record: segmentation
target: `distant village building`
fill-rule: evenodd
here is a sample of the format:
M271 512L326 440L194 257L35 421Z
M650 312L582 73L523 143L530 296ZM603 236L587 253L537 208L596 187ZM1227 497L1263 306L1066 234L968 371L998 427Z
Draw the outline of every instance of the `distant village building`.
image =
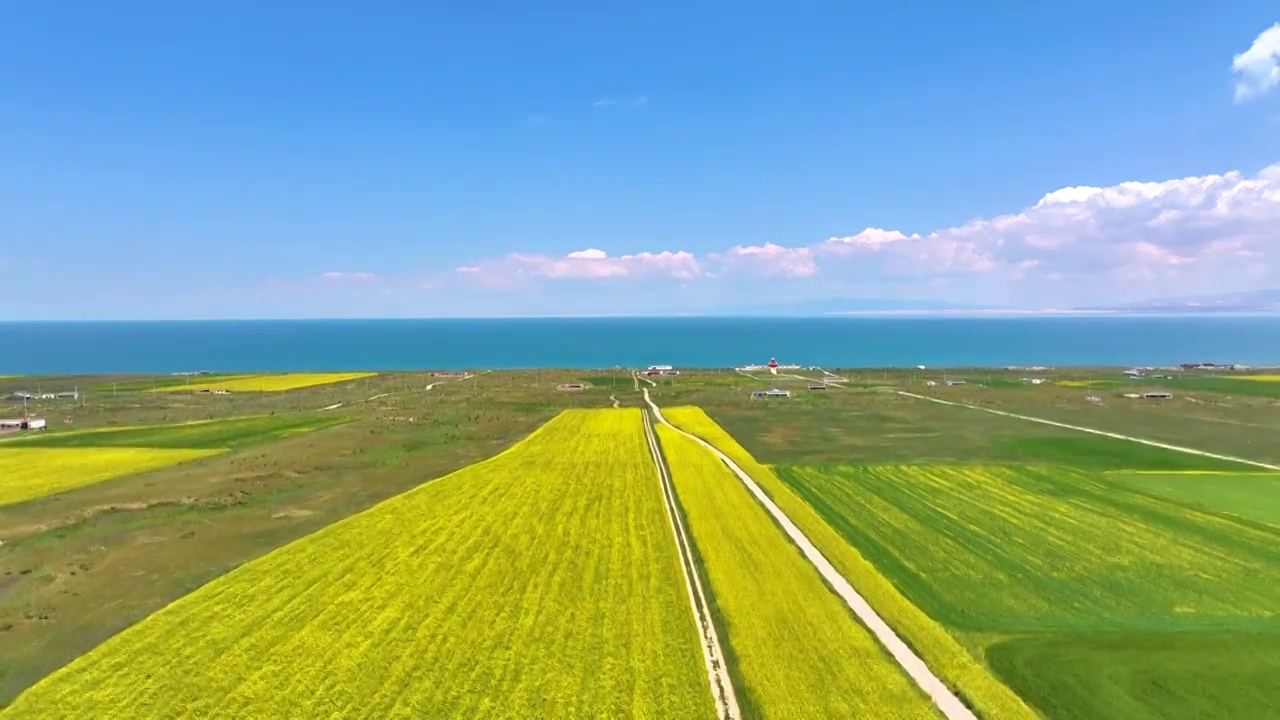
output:
M25 430L45 430L47 426L46 419L37 417L31 417L29 418L0 419L0 432L9 432Z
M829 386L826 382L818 381L813 382L808 382L808 390L827 390Z
M562 391L581 391L586 389L586 385L583 383L562 383L557 385L557 390Z
M668 365L654 365L649 367L643 372L647 376L674 376L679 375L679 371Z
M766 399L787 398L791 397L791 391L774 388L767 390L757 390L751 392L751 399Z
M1163 390L1151 390L1153 391L1148 391L1141 394L1142 399L1155 400L1172 399L1173 395L1171 392Z

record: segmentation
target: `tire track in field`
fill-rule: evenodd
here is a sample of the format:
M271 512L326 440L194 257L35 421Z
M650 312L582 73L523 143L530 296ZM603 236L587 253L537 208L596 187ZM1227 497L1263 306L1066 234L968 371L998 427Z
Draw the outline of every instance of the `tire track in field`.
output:
M668 517L680 556L682 572L690 604L699 633L701 646L711 691L716 705L717 717L723 720L740 720L741 713L715 626L710 617L709 607L693 559L684 523L675 506L674 489L648 414L643 412L643 421L646 438L659 478Z
M423 388L423 392L432 390L437 386L448 382L463 381L473 378L491 371L484 371L474 374L464 374L464 376L449 380L439 381L429 384ZM395 395L404 394L401 392L387 392L370 397L364 400L355 401L351 404L365 403ZM325 407L319 408L318 411L326 411L335 410L345 406L345 402L340 402Z
M1237 463L1274 471L1280 471L1280 466L1233 456L1219 454L1125 435L1028 416L921 395L904 391L896 391L899 395L949 406L971 409L1020 420L1127 441L1177 452Z
M746 472L724 453L706 441L673 425L662 416L660 408L653 402L646 388L644 398L658 421L698 443L716 455L737 476L777 522L842 600L888 652L905 673L922 689L947 720L977 720L977 716L960 699L893 630L817 548Z

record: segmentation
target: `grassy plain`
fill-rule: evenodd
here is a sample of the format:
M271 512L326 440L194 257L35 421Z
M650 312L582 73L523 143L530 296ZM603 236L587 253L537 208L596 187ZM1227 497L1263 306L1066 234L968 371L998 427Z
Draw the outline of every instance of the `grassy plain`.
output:
M292 415L314 417L317 408L343 403L334 413L354 421L264 443L223 439L233 450L190 463L123 477L0 508L0 707L36 681L153 612L252 559L423 483L500 452L565 407L607 407L607 393L557 393L554 384L576 379L567 371L489 373L466 381L441 381L428 372L388 373L354 382L310 387L287 393L246 393L218 396L144 392L142 388L89 394L80 401L31 401L31 412L48 416L52 427L40 441L93 428L134 430L137 426L273 415L283 426ZM0 385L0 390L121 384L131 378L117 377L29 378ZM4 404L0 395L0 415L22 410Z
M777 477L770 468L761 464L699 408L693 407L664 408L663 415L678 427L704 439L729 456L753 478L871 605L922 658L938 676L984 717L994 719L1029 720L1038 717L1018 696L998 679L935 620L905 597L884 574L840 535L808 504Z
M714 712L670 534L637 410L568 411L504 454L408 492L237 569L120 634L23 694L4 714L6 720L121 711L140 718L192 714L202 717L326 717L346 713L384 717L713 717Z
M346 415L330 413L326 414L298 414L264 415L169 424L53 431L16 437L0 445L0 451L12 447L41 447L52 448L97 447L172 448L234 448L265 443L342 424L351 420Z
M0 507L69 490L121 476L140 473L217 454L219 450L138 448L86 448L62 449L15 447L4 447L0 452Z
M226 390L234 392L279 392L321 385L345 382L373 377L377 373L361 372L350 373L312 373L256 374L209 376L198 376L194 378L182 378L154 388L155 392L194 392L220 390Z
M774 525L771 518L736 477L708 450L667 427L658 426L658 433L681 507L687 519L697 553L710 586L738 697L746 718L808 718L833 717L937 718L935 709L824 582L816 570Z

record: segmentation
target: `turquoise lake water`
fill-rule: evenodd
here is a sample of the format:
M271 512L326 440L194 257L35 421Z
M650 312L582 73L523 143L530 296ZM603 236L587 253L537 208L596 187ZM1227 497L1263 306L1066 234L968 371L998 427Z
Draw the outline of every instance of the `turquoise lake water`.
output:
M0 323L0 374L153 373L200 370L221 372L565 367L596 368L666 364L688 367L725 367L769 361L829 367L1059 365L1162 365L1196 360L1280 366L1280 317L1117 317L1067 317L970 318L938 317L497 319Z

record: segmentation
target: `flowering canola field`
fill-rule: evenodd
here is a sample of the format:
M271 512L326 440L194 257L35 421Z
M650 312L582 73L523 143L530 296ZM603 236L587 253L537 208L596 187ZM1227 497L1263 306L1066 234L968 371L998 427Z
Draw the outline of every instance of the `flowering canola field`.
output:
M1128 491L1086 472L1058 466L927 466L793 467L782 470L786 481L818 508L837 529L897 581L907 595L947 625L973 630L1015 632L1052 628L1155 630L1171 627L1201 629L1280 627L1280 546L1273 532Z
M765 510L717 457L696 443L665 426L657 428L676 490L725 629L726 650L740 703L760 718L817 718L829 717L938 718L932 705L823 581L818 572L775 526Z
M242 566L122 632L26 691L0 716L5 720L63 717L199 718L460 717L547 718L569 717L712 718L714 710L676 552L637 409L565 412L501 455L419 487Z
M1004 720L1034 720L1041 717L966 649L938 622L910 600L866 557L829 524L819 512L779 479L772 468L760 464L728 433L697 406L663 409L664 416L676 426L709 442L730 457L768 493L774 501L894 630L913 647L934 673L959 692L982 717Z
M15 444L0 448L0 507L126 475L134 474L219 453L219 449L176 449L116 447L104 448L26 448Z
M235 392L278 392L372 377L378 373L366 372L353 372L349 373L299 373L277 374L252 374L203 377L192 383L168 384L154 388L151 392L194 392L202 390L227 390Z

